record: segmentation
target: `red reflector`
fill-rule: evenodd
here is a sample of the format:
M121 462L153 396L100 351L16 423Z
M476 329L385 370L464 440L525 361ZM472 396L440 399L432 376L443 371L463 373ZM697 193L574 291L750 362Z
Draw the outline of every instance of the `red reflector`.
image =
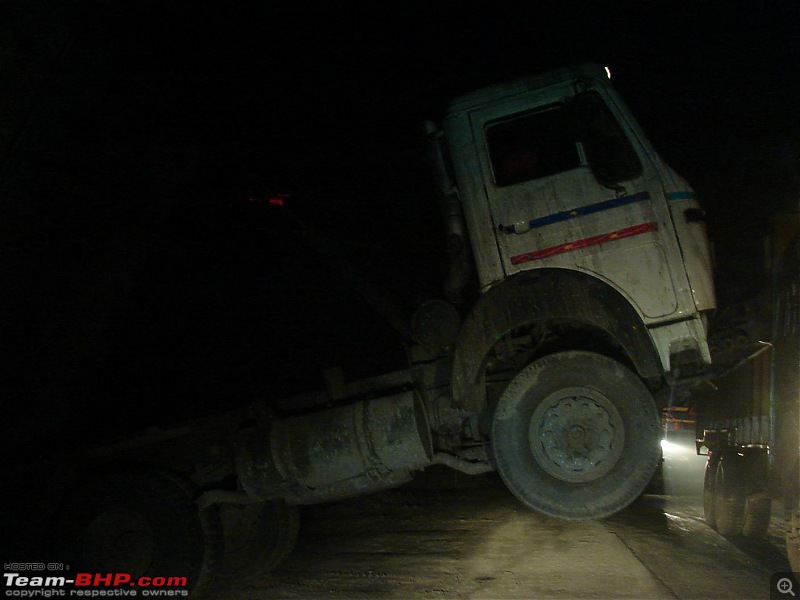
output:
M269 199L269 204L279 206L284 206L284 199L279 197L272 197L270 198Z

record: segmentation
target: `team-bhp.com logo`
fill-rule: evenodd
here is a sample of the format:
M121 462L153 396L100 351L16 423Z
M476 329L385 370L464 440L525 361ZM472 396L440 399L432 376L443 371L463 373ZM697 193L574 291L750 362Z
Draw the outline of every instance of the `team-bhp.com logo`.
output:
M107 573L69 572L69 567L62 564L50 563L5 563L3 577L5 587L4 596L18 598L89 597L99 598L106 597L151 597L155 598L174 597L188 597L187 578L178 576L146 576L134 577L129 573L121 572Z

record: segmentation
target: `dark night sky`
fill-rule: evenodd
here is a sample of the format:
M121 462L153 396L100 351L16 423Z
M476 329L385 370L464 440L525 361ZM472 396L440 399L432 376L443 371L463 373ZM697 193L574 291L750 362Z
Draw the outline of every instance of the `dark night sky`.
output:
M84 2L0 2L0 222L5 256L2 338L11 360L5 377L13 441L92 439L155 422L161 424L264 397L278 397L321 387L320 369L341 364L354 376L402 367L402 348L393 332L297 241L295 225L278 210L246 201L252 196L289 191L292 210L327 238L336 239L370 278L397 296L406 309L435 294L445 271L439 217L415 131L420 120L440 117L449 98L492 83L586 60L611 65L615 83L661 154L703 194L717 251L721 299L747 293L758 281L758 252L774 211L797 203L800 126L795 106L800 84L800 16L797 3L723 2L507 2L312 3L307 5L261 3L261 8L217 2Z

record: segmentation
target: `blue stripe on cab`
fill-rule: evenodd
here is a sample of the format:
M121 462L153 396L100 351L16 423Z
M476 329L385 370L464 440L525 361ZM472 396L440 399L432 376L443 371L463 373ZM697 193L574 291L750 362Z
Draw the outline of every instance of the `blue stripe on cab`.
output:
M615 198L594 204L563 211L531 220L528 224L529 228L536 228L572 219L578 217L596 213L650 199L650 194L646 190L635 194ZM511 233L515 232L513 225L502 228L507 232Z
M696 198L695 193L690 191L678 191L676 192L667 192L666 197L667 201L672 201L691 200Z

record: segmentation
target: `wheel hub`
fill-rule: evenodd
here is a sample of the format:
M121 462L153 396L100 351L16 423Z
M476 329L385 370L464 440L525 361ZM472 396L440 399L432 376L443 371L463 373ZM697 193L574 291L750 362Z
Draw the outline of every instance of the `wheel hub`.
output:
M534 457L540 466L552 476L567 482L587 482L601 477L613 468L622 453L625 438L622 420L617 409L609 399L595 390L583 387L561 389L544 399L533 413L529 427L529 444Z

